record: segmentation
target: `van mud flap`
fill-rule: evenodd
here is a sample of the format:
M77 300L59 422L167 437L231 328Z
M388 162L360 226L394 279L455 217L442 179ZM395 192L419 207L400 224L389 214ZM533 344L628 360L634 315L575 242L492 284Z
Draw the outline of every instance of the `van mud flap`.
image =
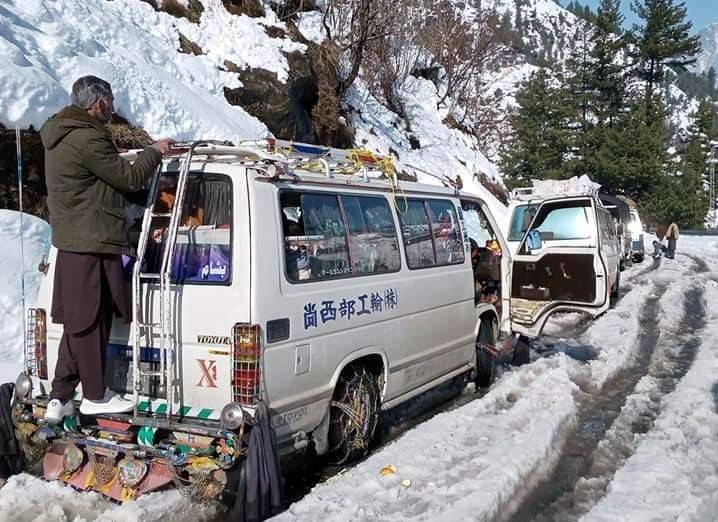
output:
M117 447L102 444L97 446L90 444L85 448L70 441L54 441L43 459L43 475L46 480L58 480L70 485L79 490L93 490L121 502L132 500L139 496L169 485L173 482L173 473L163 461L138 459L118 453Z

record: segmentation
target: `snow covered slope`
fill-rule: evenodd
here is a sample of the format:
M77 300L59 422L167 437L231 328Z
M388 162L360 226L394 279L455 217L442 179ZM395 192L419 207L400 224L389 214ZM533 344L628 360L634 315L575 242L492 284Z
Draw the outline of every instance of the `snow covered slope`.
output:
M0 383L14 381L22 367L23 326L20 239L20 213L9 210L0 210L0 243L3 247L0 261ZM38 265L44 256L50 242L50 226L42 220L26 214L23 218L25 289L27 306L32 306L37 296L41 275L38 271Z
M277 22L271 10L268 18L255 20L229 15L219 0L203 0L204 11L199 25L163 12L155 12L151 6L138 0L58 0L51 2L40 0L9 0L0 6L0 94L0 123L39 128L45 119L69 102L69 92L75 79L86 74L94 74L111 81L119 114L156 136L170 136L180 139L211 137L219 139L254 139L266 133L266 127L239 107L231 106L224 98L223 87L239 87L237 76L219 69L226 59L240 66L260 66L287 78L287 61L281 51L301 50L305 46L286 40L271 39L259 23L273 24ZM200 45L206 54L196 56L178 52L180 33Z
M239 107L230 105L225 98L223 89L241 87L238 75L224 70L226 60L241 68L262 69L276 74L280 83L288 80L289 68L285 52L306 52L306 46L285 37L273 38L267 34L267 27L287 29L265 1L266 17L258 18L229 14L221 0L200 0L204 8L198 24L160 12L141 0L59 0L52 2L40 0L6 0L0 7L0 64L5 74L0 75L0 124L39 127L46 118L68 103L71 84L82 74L95 74L112 82L119 114L156 137L167 136L183 140L209 138L235 140L264 138L269 132L264 124ZM404 170L418 174L422 181L437 184L438 180L419 172L424 170L438 176L461 174L466 187L488 200L499 210L501 205L473 177L480 173L496 178L499 174L470 138L445 126L440 115L430 102L437 96L415 81L414 93L422 96L414 112L419 128L414 134L429 148L420 154L409 154ZM382 124L372 127L360 122L357 144L382 153L393 152L403 162L402 153L412 151L408 139ZM307 13L300 18L299 27L310 40L321 42L322 36L319 13ZM356 98L356 109L370 118L386 119L386 110L371 100ZM202 49L201 55L185 54L179 51L180 34ZM374 131L377 140L363 139Z
M718 23L714 23L702 29L699 33L702 49L694 68L700 72L705 72L711 67L718 69Z

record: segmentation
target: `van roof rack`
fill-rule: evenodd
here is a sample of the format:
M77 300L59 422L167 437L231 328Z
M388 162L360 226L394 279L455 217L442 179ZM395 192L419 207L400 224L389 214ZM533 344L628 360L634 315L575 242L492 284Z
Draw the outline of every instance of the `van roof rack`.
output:
M228 141L214 140L205 140L175 143L171 151L165 156L171 158L185 155L189 149L193 147L193 156L217 156L235 158L248 163L265 163L278 165L286 173L292 175L294 170L300 170L335 178L336 176L361 177L363 182L368 182L373 178L380 176L386 179L396 188L399 182L394 163L391 157L360 148L343 149L273 138L243 141L236 144ZM458 192L459 188L455 181L447 177L428 172L414 167L410 167L435 178L444 186ZM126 159L133 160L141 150L135 149L122 153Z
M600 185L591 181L586 175L579 178L572 178L568 180L531 180L534 186L530 187L520 188L513 189L510 194L511 200L528 201L558 196L598 196Z

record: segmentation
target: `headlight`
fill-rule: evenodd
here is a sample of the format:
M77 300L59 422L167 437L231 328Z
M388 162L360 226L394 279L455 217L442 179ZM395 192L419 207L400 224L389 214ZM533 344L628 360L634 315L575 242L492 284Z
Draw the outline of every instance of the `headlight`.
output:
M244 413L240 405L236 403L228 403L222 410L220 416L220 422L223 429L233 431L239 428L242 424L244 420Z
M21 398L25 398L31 395L32 389L32 381L28 375L22 372L18 377L15 384L15 391L16 397Z

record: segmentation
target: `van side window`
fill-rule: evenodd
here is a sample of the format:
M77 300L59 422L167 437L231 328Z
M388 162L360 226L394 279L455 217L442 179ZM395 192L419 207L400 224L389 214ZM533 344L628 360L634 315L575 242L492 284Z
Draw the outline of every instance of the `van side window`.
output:
M181 284L202 283L229 284L231 277L231 241L232 187L230 179L223 175L192 172L188 178L181 220L177 235L171 274L173 282ZM145 255L145 271L157 273L161 270L161 265L169 221L168 217L154 217L150 226L150 234ZM165 173L160 179L157 199L154 205L155 213L169 213L174 206L177 181L177 173Z
M463 263L465 254L460 228L453 203L445 200L418 200L410 199L407 206L407 210L400 218L407 258L408 266L413 269L434 266Z
M459 264L464 262L464 247L454 205L450 201L428 200L427 204L430 212L432 228L432 234L434 239L436 256L436 261L438 265L452 264Z
M332 194L282 192L280 196L285 243L287 275L290 281L314 280L334 277L351 273L349 261L345 226L337 196Z
M408 265L411 269L433 266L436 264L435 254L430 229L430 221L423 201L409 199L406 212L400 218Z
M349 245L352 269L352 273L357 275L362 274L385 273L399 271L401 264L398 243L393 217L387 199L380 197L340 196L344 210L349 232Z

